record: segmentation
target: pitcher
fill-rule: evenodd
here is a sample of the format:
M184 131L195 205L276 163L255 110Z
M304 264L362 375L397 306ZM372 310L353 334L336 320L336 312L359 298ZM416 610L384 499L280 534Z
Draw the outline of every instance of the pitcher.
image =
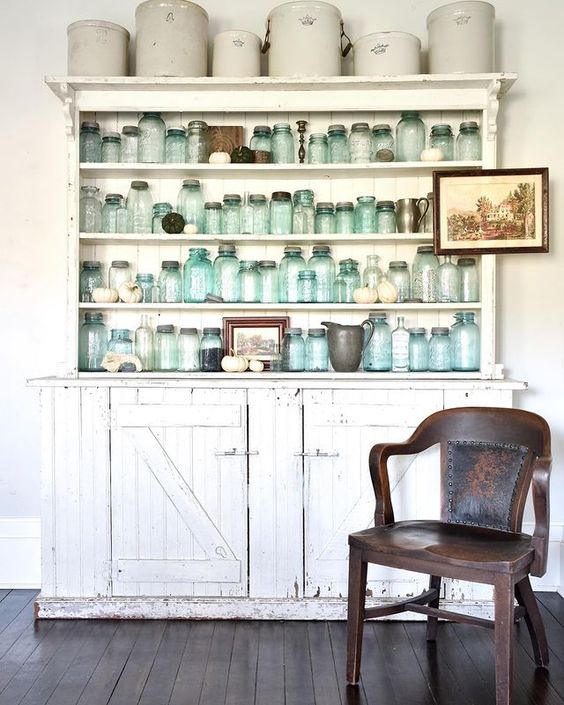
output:
M334 370L338 372L355 372L358 368L360 364L362 353L371 340L374 330L374 325L372 320L365 320L359 325L346 325L330 322L321 322L321 325L325 326L329 329L327 335L328 341L329 357ZM364 326L368 326L369 331L365 341L365 335Z
M414 233L419 232L420 227L429 208L429 200L425 196L418 199L412 198L404 198L396 201L396 212L397 230L401 233Z

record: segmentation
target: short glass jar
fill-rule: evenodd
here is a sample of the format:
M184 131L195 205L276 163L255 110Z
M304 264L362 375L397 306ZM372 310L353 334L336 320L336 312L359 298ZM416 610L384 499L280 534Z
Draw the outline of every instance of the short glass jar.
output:
M111 193L106 195L104 204L102 208L101 227L101 232L106 233L117 233L117 215L119 210L123 204L123 195Z
M375 196L358 196L354 212L354 232L359 234L376 233L376 217Z
M429 361L428 370L434 372L447 372L451 371L451 345L448 327L431 327L431 337L429 341Z
M459 301L464 302L478 302L480 298L479 283L479 277L475 258L471 257L460 257L457 263L457 268L460 275L459 282L460 286L459 291Z
M237 194L225 194L223 199L222 214L222 233L228 235L236 235L241 233L241 224L240 220L241 214L241 196Z
M178 370L178 342L174 327L172 324L157 325L154 341L154 367L156 371L163 372L170 372Z
M293 221L292 232L296 234L313 234L315 230L315 218L314 195L312 189L301 189L294 192L293 199Z
M201 120L193 120L188 123L186 147L186 162L191 163L208 163L209 159L209 129L207 123Z
M465 121L460 124L459 133L456 139L456 158L460 161L478 161L482 159L482 141L478 123L474 121Z
M106 132L102 138L102 163L120 163L121 145L121 138L119 132Z
M312 372L323 372L328 371L329 365L328 346L325 329L321 328L310 328L305 343L305 371Z
M478 326L475 321L475 316L473 312L459 312L459 321L451 327L451 361L453 371L478 371L480 368L480 331Z
M221 372L221 362L223 355L223 346L221 337L220 328L214 327L204 327L200 347L200 368L202 372Z
M120 163L138 163L138 157L139 130L137 126L127 125L122 128L121 136L120 159Z
M261 277L261 289L262 295L260 300L264 303L277 303L279 294L278 273L276 262L272 260L261 260L259 263L259 270Z
M336 303L354 303L353 291L361 286L361 277L358 268L358 261L351 259L346 259L339 262L339 271L334 281L333 290L333 301Z
M204 233L205 224L204 200L199 179L185 179L178 195L177 204L177 210L184 218L186 224L196 225L199 233Z
M155 285L153 273L138 273L136 276L136 284L140 287L142 294L141 303L158 303L153 299L155 298L154 293L156 288Z
M369 163L372 150L372 134L367 123L363 122L358 122L352 124L348 140L348 144L351 163Z
M375 124L372 129L372 141L371 162L389 162L394 160L394 139L390 124Z
M254 260L241 260L239 264L238 277L239 301L243 303L260 303L262 294L261 285L261 277L258 266L258 261Z
M99 372L104 371L102 364L103 359L107 351L108 343L108 334L107 329L103 321L103 317L102 313L96 312L86 312L84 316L84 322L80 328L79 337L78 366L79 371L90 372Z
M79 138L79 158L80 162L92 163L93 162L98 163L102 161L102 141L99 124L97 122L85 121L81 123Z
M430 147L440 149L443 154L443 160L454 160L454 138L451 126L447 124L438 124L432 126L430 136Z
M253 128L253 134L250 141L250 149L254 152L268 152L270 155L271 149L271 136L272 132L270 126L258 125Z
M396 289L398 297L397 302L402 303L411 297L411 278L407 262L403 261L390 261L386 275L387 279L393 284Z
M182 275L180 271L180 265L178 261L164 260L162 263L162 268L158 279L159 303L178 303L182 302L183 291L182 290Z
M392 366L392 333L388 323L386 313L376 312L369 312L369 319L373 324L373 331L371 336L365 346L362 357L362 366L364 371L371 372L381 372L390 371Z
M432 303L437 302L439 293L438 280L439 261L433 251L433 246L427 245L417 246L417 252L413 262L412 271L411 293L413 298L421 300L424 303Z
M81 232L88 233L98 233L101 231L102 219L102 205L99 196L100 189L94 186L86 185L80 187L79 212L79 228Z
M162 225L162 220L164 216L172 212L172 205L167 202L161 202L153 204L152 229L152 234L165 234Z
M212 293L214 289L214 276L212 264L208 256L210 254L206 248L197 247L193 247L189 249L189 256L184 265L183 270L183 301L186 303L200 303L204 302L208 294Z
M279 191L272 193L270 205L270 233L276 235L290 234L292 232L293 218L293 211L291 195L289 192Z
M296 303L298 300L298 273L306 268L306 264L302 254L302 248L298 246L286 246L284 249L284 255L280 263L278 272L279 286L279 303Z
M269 206L265 195L261 194L251 194L249 198L252 210L253 220L253 234L265 234L269 233L270 227L270 217Z
M417 372L428 371L429 367L429 344L426 337L426 332L425 328L419 327L409 329L410 336L409 339L409 372Z
M354 232L354 208L353 203L349 201L339 202L336 204L335 215L335 232L341 234L350 234Z
M419 113L415 111L405 111L401 113L401 118L396 127L396 157L397 161L420 161L421 153L425 148L425 127Z
M87 260L82 263L81 271L79 277L79 302L88 303L92 302L92 293L95 288L99 288L104 286L103 282L103 278L100 261L93 261Z
M305 343L302 334L302 328L285 328L281 348L281 363L283 372L303 372L305 368Z
M218 248L218 255L214 261L213 265L214 283L213 293L222 298L225 303L235 303L239 301L239 284L238 280L239 266L239 261L236 255L236 247L232 244L221 244Z
M312 254L306 267L316 273L316 299L317 303L329 303L333 301L333 285L335 278L335 265L329 245L313 245Z
M166 126L161 117L161 112L145 112L139 121L138 126L138 158L140 163L165 163L165 150Z
M367 265L363 271L362 280L362 285L376 289L383 276L383 273L379 265L380 263L380 257L377 255L367 255Z
M111 336L109 341L107 351L122 355L133 355L133 343L129 329L120 329L111 329Z
M328 139L326 133L312 133L309 138L307 152L307 160L309 164L324 164L328 163Z
M204 205L204 216L205 220L204 231L207 234L222 234L222 204L219 202L206 202Z
M109 269L108 280L109 287L118 290L123 283L128 283L133 279L129 262L125 260L113 260Z
M317 280L316 273L314 270L306 269L298 272L298 303L317 303Z
M314 226L314 232L317 234L334 234L336 228L334 203L329 202L318 202L316 206Z
M344 125L340 124L333 124L328 127L328 157L329 163L350 163L350 155L347 134Z
M187 372L196 372L200 370L200 341L197 329L192 327L180 328L178 340L178 371Z
M384 234L392 234L396 232L396 221L395 202L386 200L384 201L378 201L376 204L376 232Z
M273 128L271 140L271 154L273 163L295 163L295 150L294 137L289 123L276 123Z
M460 299L460 270L452 262L452 257L447 255L438 270L438 302L443 303L458 302Z
M129 232L134 233L152 233L153 207L153 201L146 181L134 180L131 184L127 198L127 204Z
M186 159L186 147L187 143L186 130L182 127L171 127L167 130L165 142L165 157L166 163L185 163Z

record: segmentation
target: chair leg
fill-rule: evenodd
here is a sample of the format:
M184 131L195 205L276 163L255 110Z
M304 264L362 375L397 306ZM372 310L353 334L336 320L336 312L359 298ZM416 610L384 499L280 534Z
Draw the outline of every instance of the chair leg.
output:
M496 697L496 705L512 705L513 655L514 625L514 588L511 577L507 575L497 576L494 587L495 621L494 633L495 653Z
M364 625L367 564L362 561L361 550L350 547L349 564L348 607L347 620L347 653L346 676L347 683L351 685L357 684L360 676L360 670L363 630Z
M532 590L529 577L528 576L515 585L515 594L518 604L526 608L525 620L531 639L536 665L546 667L549 663L549 650L543 621L540 612L536 598Z
M441 576L430 575L429 589L437 589L437 598L428 603L430 607L438 608L439 606L441 583ZM427 620L426 640L431 642L436 641L437 632L438 618L429 616Z

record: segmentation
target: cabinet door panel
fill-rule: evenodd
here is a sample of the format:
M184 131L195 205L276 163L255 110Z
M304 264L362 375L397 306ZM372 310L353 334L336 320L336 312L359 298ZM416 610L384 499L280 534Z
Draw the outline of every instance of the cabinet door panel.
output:
M113 595L245 595L247 580L247 520L246 393L241 390L138 389L112 391L112 539Z

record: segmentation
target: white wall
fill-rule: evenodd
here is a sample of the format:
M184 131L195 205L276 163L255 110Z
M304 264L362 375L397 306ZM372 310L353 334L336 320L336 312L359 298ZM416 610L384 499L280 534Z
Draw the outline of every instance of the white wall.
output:
M65 144L60 104L43 83L43 76L66 74L66 27L70 22L93 16L118 22L133 31L136 0L33 0L24 7L16 2L0 4L2 86L0 191L2 204L0 300L2 304L1 368L3 372L3 402L0 414L0 518L8 528L0 531L0 585L37 583L38 567L33 541L21 527L39 513L39 436L37 391L26 389L25 378L56 373L58 361L63 359L63 321L65 286ZM564 202L564 93L561 88L563 4L548 0L494 0L497 16L497 70L516 71L520 79L502 103L500 126L500 167L550 166L551 181L551 253L547 255L508 255L499 257L498 360L504 363L509 376L528 381L531 389L521 395L520 405L545 416L553 428L555 460L552 490L552 519L560 527L564 520L564 475L560 460L564 452L564 417L560 398L564 391L564 319L561 308L564 297L564 250L559 242L564 226L558 205ZM377 3L367 0L338 0L352 40L377 29L397 29L412 32L426 42L425 18L440 0L397 0L393 3ZM239 26L260 33L274 0L240 0L232 4L217 0L201 0L210 15L210 33ZM556 549L551 571L560 574L560 585L564 584Z

